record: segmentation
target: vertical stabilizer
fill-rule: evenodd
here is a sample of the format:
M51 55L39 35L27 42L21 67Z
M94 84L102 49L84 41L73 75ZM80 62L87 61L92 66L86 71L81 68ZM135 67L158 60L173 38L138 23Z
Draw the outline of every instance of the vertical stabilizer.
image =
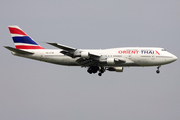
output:
M16 48L19 49L45 49L39 45L29 36L20 28L17 26L8 26L10 32Z

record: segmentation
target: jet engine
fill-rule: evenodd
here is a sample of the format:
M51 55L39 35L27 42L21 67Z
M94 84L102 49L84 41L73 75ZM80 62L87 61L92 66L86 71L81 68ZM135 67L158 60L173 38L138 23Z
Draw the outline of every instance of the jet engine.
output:
M110 67L106 69L110 71L123 72L123 67Z
M107 58L107 64L110 65L114 65L115 63L115 59L113 58Z
M86 51L82 52L81 53L81 57L84 58L89 58L89 52L84 52Z

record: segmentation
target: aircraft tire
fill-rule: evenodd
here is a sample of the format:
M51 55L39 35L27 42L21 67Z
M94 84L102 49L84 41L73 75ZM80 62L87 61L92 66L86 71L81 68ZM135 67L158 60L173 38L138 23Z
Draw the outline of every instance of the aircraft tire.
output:
M161 72L158 70L155 72L158 74Z

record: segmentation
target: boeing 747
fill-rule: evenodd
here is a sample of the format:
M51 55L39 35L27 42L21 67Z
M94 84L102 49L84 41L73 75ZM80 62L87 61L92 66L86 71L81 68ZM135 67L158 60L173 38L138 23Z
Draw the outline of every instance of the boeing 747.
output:
M17 26L10 26L8 27L15 45L15 48L7 46L3 46L12 52L12 54L18 56L32 59L42 61L59 65L71 66L75 66L88 67L87 72L91 74L94 73L94 74L98 72L99 77L100 76L106 71L110 71L123 72L124 67L129 67L133 66L135 67L144 66L142 67L151 66L157 66L157 68L156 73L160 73L160 69L159 71L160 66L171 63L177 60L177 57L163 48L153 47L125 47L121 48L101 49L79 49L56 43L48 42L46 43L59 49L46 49L42 47L36 42L20 28Z

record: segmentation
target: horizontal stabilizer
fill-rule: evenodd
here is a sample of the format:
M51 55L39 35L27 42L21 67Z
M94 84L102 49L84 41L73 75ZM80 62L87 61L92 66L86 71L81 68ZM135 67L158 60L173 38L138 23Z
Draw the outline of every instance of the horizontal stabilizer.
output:
M17 49L12 47L6 46L4 46L4 47L13 52L21 54L33 54L35 53L25 51L23 50Z

